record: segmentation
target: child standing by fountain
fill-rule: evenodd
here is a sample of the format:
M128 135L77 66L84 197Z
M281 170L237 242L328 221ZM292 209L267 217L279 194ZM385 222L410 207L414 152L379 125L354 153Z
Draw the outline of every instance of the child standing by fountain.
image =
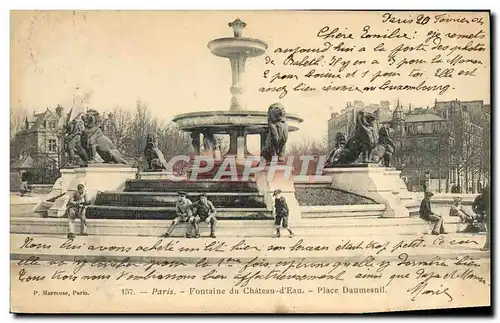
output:
M288 220L289 210L285 198L281 195L282 191L278 189L274 191L273 196L275 198L274 209L275 218L276 232L276 237L280 237L280 229L282 225L286 229L287 229L289 233L289 237L291 238L295 235L288 226Z

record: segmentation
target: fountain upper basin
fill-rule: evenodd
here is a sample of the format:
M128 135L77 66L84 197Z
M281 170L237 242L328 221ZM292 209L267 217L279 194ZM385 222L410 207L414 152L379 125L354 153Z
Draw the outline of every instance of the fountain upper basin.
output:
M232 57L238 55L244 55L247 57L256 57L264 54L268 46L267 43L257 39L247 38L241 38L232 37L228 38L222 38L213 40L208 43L208 47L214 55L227 58Z
M228 133L228 129L241 128L245 128L246 133L262 133L268 131L268 116L267 111L211 111L187 113L174 116L173 120L182 131L191 131L202 128L211 128L216 133ZM298 131L298 126L304 119L292 114L287 114L287 122L289 126L289 131Z

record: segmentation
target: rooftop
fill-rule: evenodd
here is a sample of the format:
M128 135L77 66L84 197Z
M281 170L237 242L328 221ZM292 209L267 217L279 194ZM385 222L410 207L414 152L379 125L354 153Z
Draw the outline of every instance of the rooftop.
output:
M426 113L424 114L413 114L405 115L404 119L406 123L419 122L435 121L439 121L446 120L435 114L431 113Z

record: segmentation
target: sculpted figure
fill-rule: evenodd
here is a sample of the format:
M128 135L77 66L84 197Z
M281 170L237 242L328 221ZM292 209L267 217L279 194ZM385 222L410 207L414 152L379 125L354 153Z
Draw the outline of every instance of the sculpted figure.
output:
M280 103L273 103L268 109L268 126L269 128L265 143L261 153L266 161L271 161L274 156L278 156L278 161L284 161L285 148L288 137L288 125L286 119L286 114L285 107Z
M167 163L162 152L158 148L158 137L156 133L147 134L146 145L144 153L147 163L147 171L153 171L158 170L167 169Z
M76 165L76 156L80 157L85 164L88 160L88 154L82 146L82 135L85 129L84 122L82 114L79 114L76 118L71 121L69 121L72 111L70 111L67 116L66 123L64 126L65 133L64 142L64 150L68 157L68 160L65 166L72 166Z
M103 159L105 163L118 163L127 164L126 160L121 155L121 154L116 147L108 137L104 135L101 125L101 121L99 113L94 110L88 110L84 118L85 124L85 130L84 130L82 143L89 156L89 163L95 163L96 152Z
M372 151L376 146L378 142L378 134L374 128L374 124L376 119L373 114L362 111L358 111L356 118L356 126L354 132L348 139L343 150L339 152L337 161L334 164L350 164L356 162L361 154L361 158L362 163L369 163Z
M208 129L203 132L203 139L204 151L213 155L214 151L218 149L218 143L214 134L212 130Z
M346 143L346 138L344 134L345 133L339 132L336 134L335 141L335 145L331 152L329 154L327 158L327 160L325 164L325 167L330 167L336 163L338 161L340 154L344 148Z
M194 151L198 153L200 150L200 143L199 132L192 132L190 133L191 141L192 145L194 149Z
M379 131L379 135L378 144L372 152L372 156L371 158L374 163L378 163L382 161L384 167L391 167L392 160L392 156L395 152L396 148L396 145L393 138L393 130L390 128L382 127Z

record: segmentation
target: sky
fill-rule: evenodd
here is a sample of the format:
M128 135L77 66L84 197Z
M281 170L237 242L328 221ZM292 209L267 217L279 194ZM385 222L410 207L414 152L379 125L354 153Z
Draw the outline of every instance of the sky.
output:
M351 12L270 12L247 11L243 12L221 11L190 12L142 11L69 11L35 12L26 11L11 13L11 108L42 111L47 107L53 108L59 104L70 108L74 97L88 96L88 107L101 111L109 111L117 105L134 110L137 99L146 102L155 116L168 120L178 113L229 109L231 76L229 60L211 55L206 43L216 38L233 36L228 23L238 17L247 23L242 36L260 39L268 43L268 55L279 47L318 47L324 42L315 35L324 26L341 26L357 32L369 23L373 30L380 25L381 13L373 12L363 14ZM453 89L444 94L407 92L343 93L290 94L280 101L275 93L262 93L257 90L263 86L263 71L269 68L264 56L247 60L244 78L246 109L265 111L271 103L281 101L286 107L288 112L300 115L305 120L297 134L291 136L291 141L303 137L321 138L327 133L327 122L331 112L340 111L348 101L362 100L366 103L377 103L384 100L417 106L431 106L435 99L489 100L490 85L489 76L489 47L487 53L473 54L485 62L474 78L453 79ZM462 26L438 25L440 32L461 30ZM387 46L400 40L385 40ZM380 40L367 41L372 45Z

